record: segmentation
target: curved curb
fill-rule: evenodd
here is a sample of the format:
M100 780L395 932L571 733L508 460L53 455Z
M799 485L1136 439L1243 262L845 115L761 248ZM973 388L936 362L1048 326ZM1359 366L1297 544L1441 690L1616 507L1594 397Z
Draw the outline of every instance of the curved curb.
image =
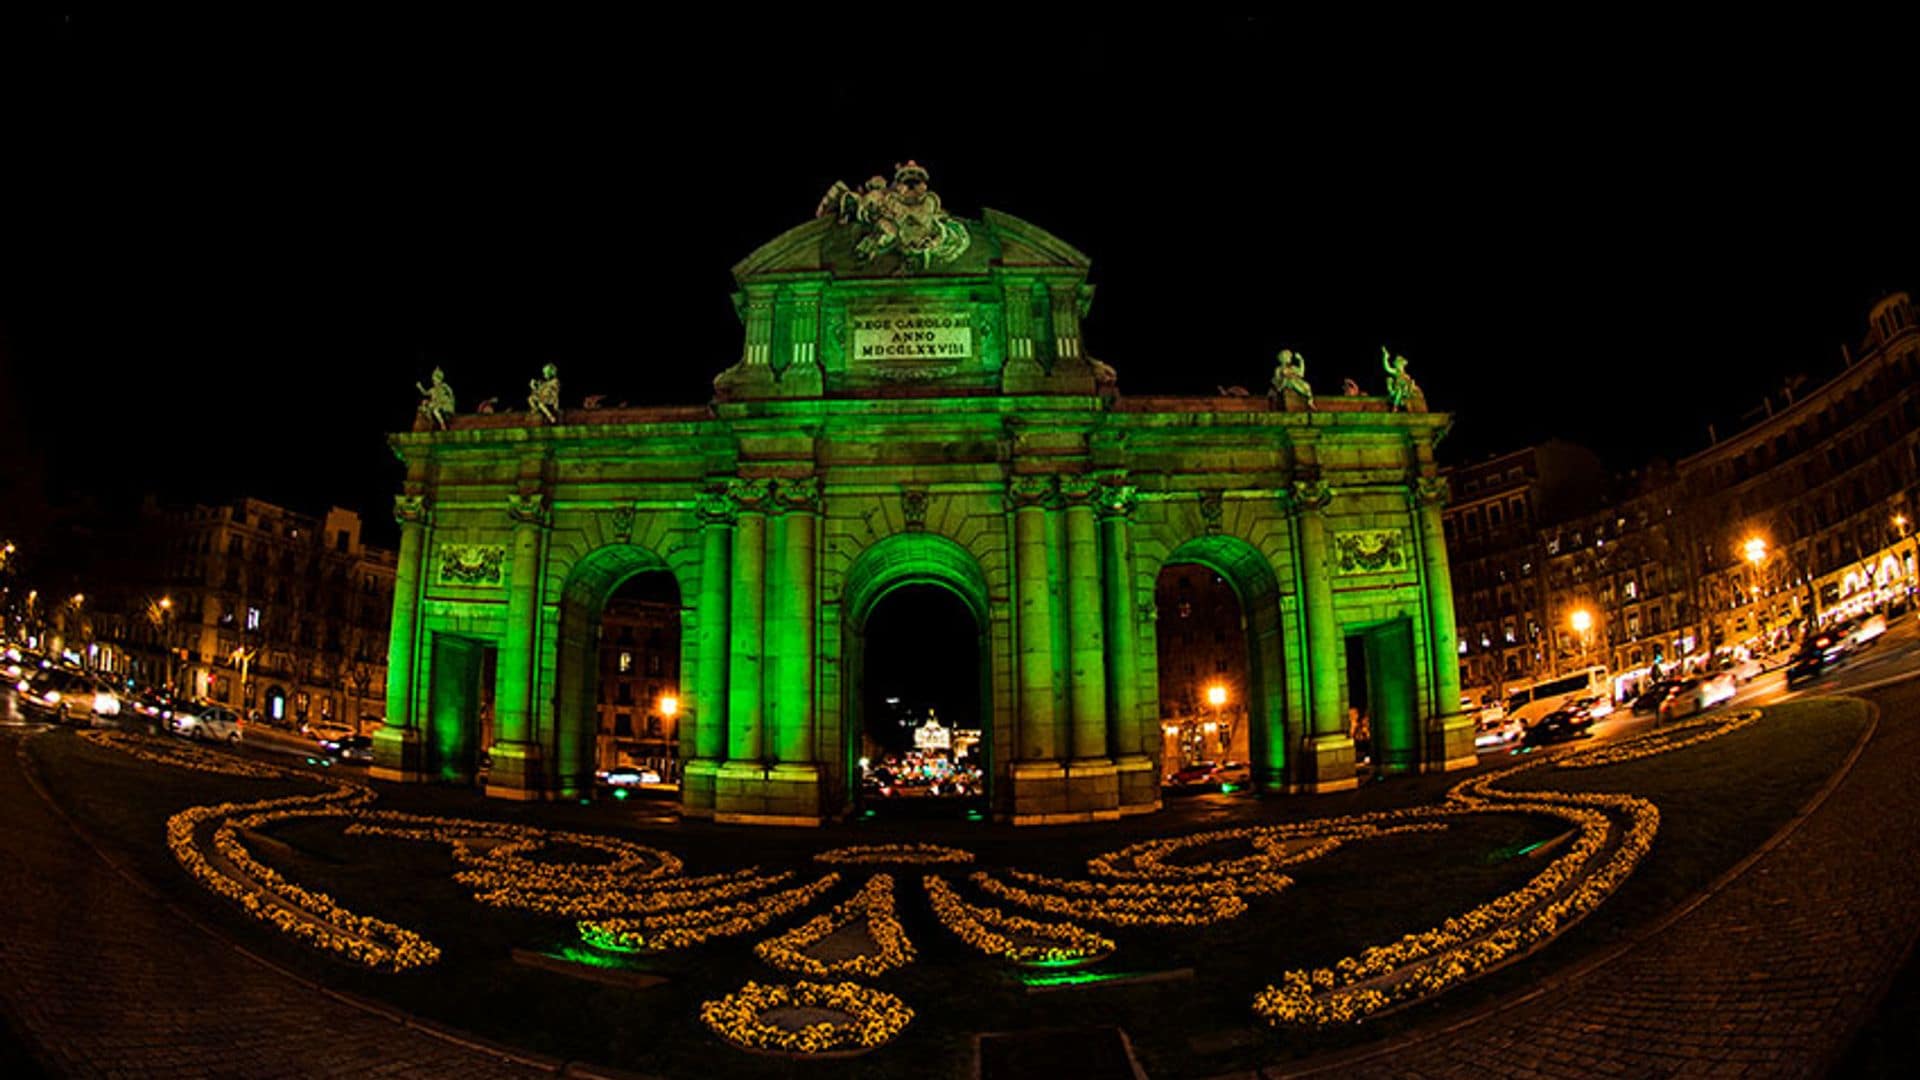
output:
M496 1043L475 1034L412 1015L386 1004L326 986L257 953L229 937L191 911L171 899L109 852L52 797L26 748L29 741L46 733L42 731L29 733L16 743L16 755L22 774L39 799L68 827L69 831L115 873L145 897L157 903L174 919L186 923L245 959L308 990L370 1016L380 1018L452 1046L541 1072L564 1076L623 1077L637 1075L593 1063L564 1060Z
M1530 988L1479 1007L1464 1015L1350 1050L1340 1051L1294 1064L1255 1066L1262 1077L1309 1077L1361 1065L1451 1035L1526 1004L1550 992L1589 977L1679 921L1739 879L1762 858L1790 838L1848 778L1879 728L1880 707L1862 698L1856 698L1868 711L1868 723L1846 758L1796 814L1752 852L1673 909L1596 954L1568 968L1547 975ZM1862 689L1875 689L1885 683L1876 683ZM1918 675L1888 681L1901 681Z

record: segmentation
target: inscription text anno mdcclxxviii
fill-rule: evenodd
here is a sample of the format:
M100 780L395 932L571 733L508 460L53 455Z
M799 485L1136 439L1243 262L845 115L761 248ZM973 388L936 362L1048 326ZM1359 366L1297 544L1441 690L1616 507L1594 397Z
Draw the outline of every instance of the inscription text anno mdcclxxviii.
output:
M969 358L972 351L970 323L967 314L912 311L853 315L851 321L853 332L853 357L856 361Z

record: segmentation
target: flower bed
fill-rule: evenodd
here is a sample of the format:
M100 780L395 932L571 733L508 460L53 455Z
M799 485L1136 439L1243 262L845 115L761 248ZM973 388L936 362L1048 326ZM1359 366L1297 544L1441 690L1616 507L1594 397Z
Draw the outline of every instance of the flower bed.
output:
M975 872L969 878L977 887L996 897L1030 909L1124 927L1205 926L1237 917L1247 910L1246 902L1236 894L1191 890L1150 895L1120 892L1069 897L1046 892L1038 892L1003 882L984 872Z
M667 950L694 946L715 938L742 934L763 928L771 922L818 899L839 881L838 873L830 873L814 882L746 902L638 917L616 917L579 921L581 935L628 949Z
M974 854L963 849L923 843L909 844L859 845L836 848L818 853L813 857L816 862L832 865L900 864L917 865L972 863Z
M983 953L1023 964L1058 964L1091 962L1111 954L1116 946L1112 940L1072 924L1039 922L992 908L967 904L941 876L927 875L922 881L932 907L938 920L966 944Z
M912 1021L914 1014L897 996L849 982L826 984L802 981L790 986L771 986L750 982L737 992L701 1005L701 1020L721 1038L738 1047L806 1055L818 1055L850 1049L869 1050L891 1041ZM768 1022L765 1018L770 1011L800 1009L841 1015L845 1020L811 1023L798 1026Z
M1763 715L1760 710L1744 710L1739 712L1718 714L1704 714L1661 729L1652 730L1612 745L1595 747L1561 757L1554 763L1558 768L1577 769L1597 767L1641 759L1706 742L1756 723Z
M854 898L784 934L755 945L756 955L773 967L818 978L855 975L874 977L912 962L915 952L895 914L892 876L881 874L873 876ZM865 919L865 932L877 950L836 960L821 960L807 951L839 931Z

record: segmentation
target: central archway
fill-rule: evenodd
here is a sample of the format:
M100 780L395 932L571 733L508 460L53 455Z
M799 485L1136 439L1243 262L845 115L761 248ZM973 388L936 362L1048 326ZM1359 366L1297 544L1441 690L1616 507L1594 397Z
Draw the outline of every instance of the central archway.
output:
M972 635L977 715L964 720L980 733L980 744L971 752L980 760L983 788L975 798L981 807L991 805L993 786L1004 768L993 735L989 605L986 577L975 556L951 540L921 532L892 536L867 548L849 568L842 594L848 632L845 650L847 678L843 681L844 765L850 803L858 802L862 770L860 765L864 735L872 725L872 703L877 685L869 677L868 660L877 651L869 632L887 630L889 597L910 604L917 599L922 608L944 618L970 618L972 625L956 632ZM955 727L963 718L951 717L942 722ZM941 599L927 596L931 592L945 594Z

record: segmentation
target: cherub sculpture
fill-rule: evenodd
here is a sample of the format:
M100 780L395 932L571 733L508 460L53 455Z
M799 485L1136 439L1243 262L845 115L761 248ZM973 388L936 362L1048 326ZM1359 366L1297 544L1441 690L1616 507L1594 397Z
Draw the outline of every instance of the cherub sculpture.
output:
M1414 405L1424 405L1424 398L1421 390L1406 370L1408 360L1403 356L1393 356L1390 350L1382 346L1382 364L1388 376L1387 389L1392 408L1396 411L1411 411Z
M1104 404L1112 405L1119 397L1117 370L1110 365L1089 355L1088 360L1093 373L1096 392Z
M423 386L416 381L416 388L422 396L418 409L418 414L440 430L446 430L450 418L455 411L455 398L451 387L446 383L443 370L437 366L431 374L431 386Z
M1306 372L1304 354L1297 353L1290 349L1281 349L1277 357L1277 365L1271 377L1268 398L1276 405L1284 406L1286 393L1290 391L1304 398L1307 409L1313 408L1313 393L1305 377Z
M1342 387L1343 395L1349 397L1362 395L1362 390L1359 384L1353 379L1349 377L1343 379Z
M554 424L559 422L560 400L560 385L555 364L549 363L543 366L541 378L530 380L529 410L548 423Z
M499 401L498 397L492 397L481 401L476 408L476 412L483 414L493 414Z

